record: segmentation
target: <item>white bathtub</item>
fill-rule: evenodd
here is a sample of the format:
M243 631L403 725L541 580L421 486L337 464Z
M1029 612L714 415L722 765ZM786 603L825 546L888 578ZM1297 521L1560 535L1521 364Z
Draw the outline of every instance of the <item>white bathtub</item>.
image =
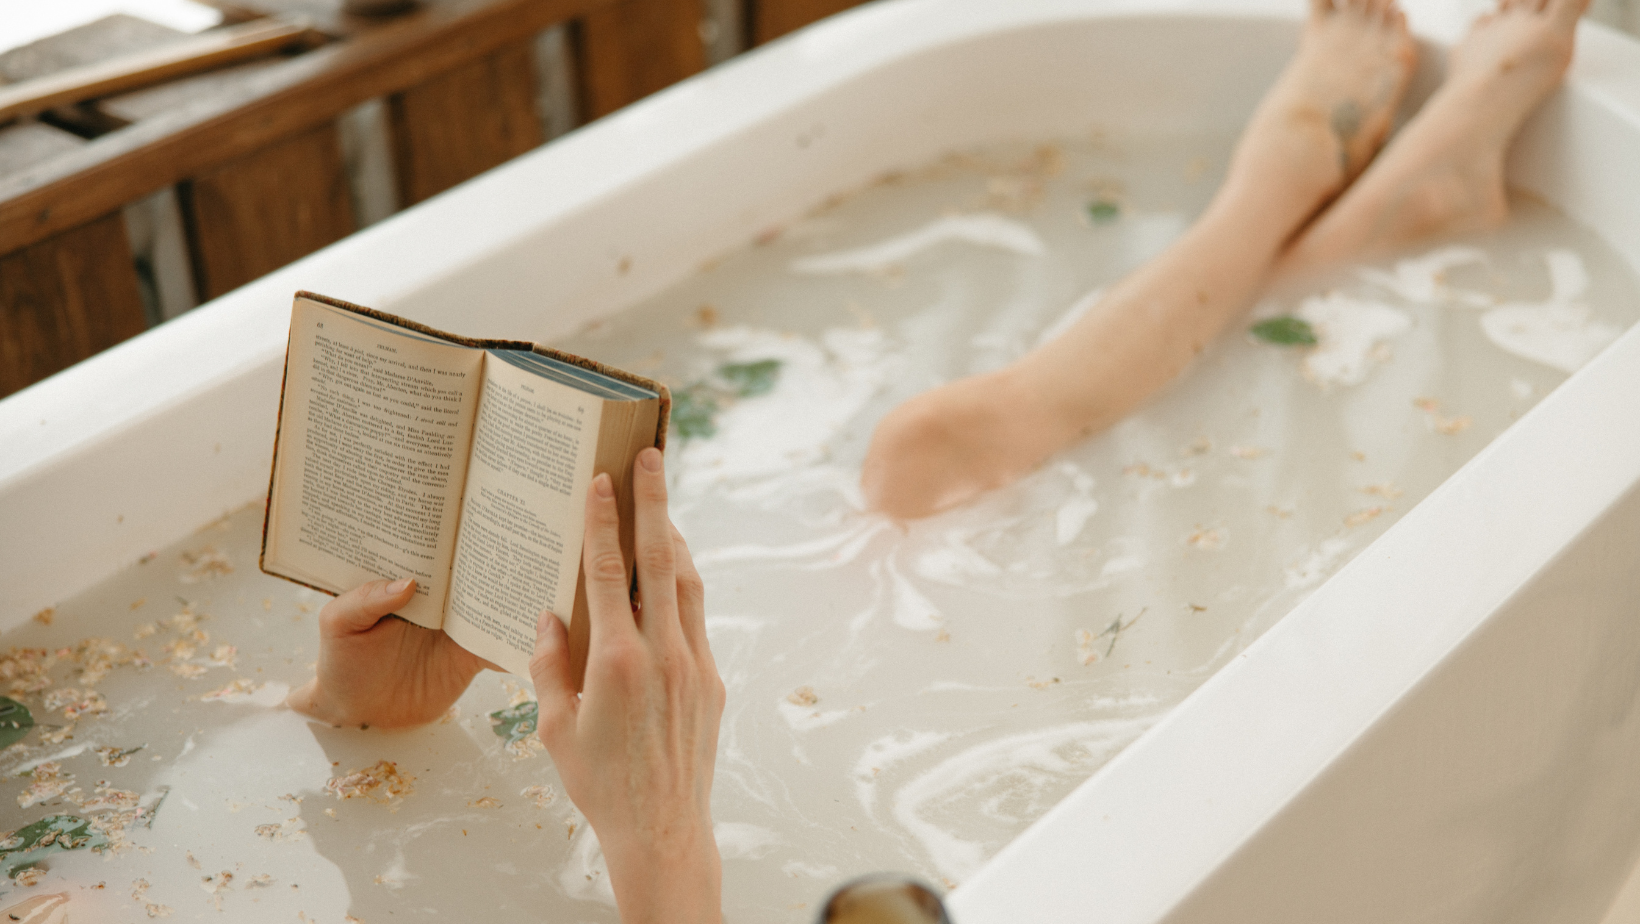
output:
M962 923L1035 921L1174 922L1633 921L1640 880L1632 877L1640 842L1640 454L1640 330L1633 330L1558 389L1263 637L953 893L953 915ZM1292 49L1300 3L902 0L865 7L701 76L220 299L0 403L0 628L8 628L264 491L291 291L310 288L467 333L548 340L663 289L708 259L882 171L980 141L1065 135L1091 126L1235 130ZM1511 179L1597 231L1640 273L1640 44L1585 26L1570 83L1530 124L1511 162ZM1412 9L1417 29L1435 42L1457 34L1463 10L1430 4Z

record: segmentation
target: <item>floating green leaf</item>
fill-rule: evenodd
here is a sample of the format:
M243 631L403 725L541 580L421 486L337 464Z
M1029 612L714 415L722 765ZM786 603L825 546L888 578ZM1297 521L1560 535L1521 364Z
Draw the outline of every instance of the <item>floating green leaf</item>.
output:
M671 429L682 439L713 436L716 432L715 417L719 409L718 401L700 386L696 385L673 393L670 423Z
M1087 205L1087 213L1092 222L1096 224L1104 224L1116 220L1120 215L1120 205L1114 201L1107 199L1099 199Z
M1269 343L1280 345L1313 345L1318 342L1312 326L1302 319L1290 316L1279 316L1267 319L1252 326L1249 331L1256 337Z
M538 718L538 702L528 701L490 713L492 729L498 736L504 738L509 745L517 743L533 735L536 731Z
M6 865L5 876L9 878L39 862L52 850L72 850L86 848L98 850L108 847L108 842L102 834L92 830L90 820L79 816L63 814L49 816L6 835L0 836L0 864Z
M752 397L765 394L772 391L778 381L782 361L777 359L766 359L747 363L731 363L720 366L717 371L718 376L728 383L737 397Z
M23 704L7 697L0 697L0 749L7 747L23 738L35 723L30 710Z

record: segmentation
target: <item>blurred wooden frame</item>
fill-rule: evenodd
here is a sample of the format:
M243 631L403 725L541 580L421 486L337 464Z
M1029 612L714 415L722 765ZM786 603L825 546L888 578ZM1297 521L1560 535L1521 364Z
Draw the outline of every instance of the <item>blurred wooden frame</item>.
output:
M709 7L736 10L739 46L753 44L851 5L855 0L423 0L415 11L391 18L350 17L339 12L335 0L235 0L234 7L261 19L173 42L123 62L83 67L0 89L0 127L13 115L39 112L50 125L24 119L0 130L17 150L37 152L10 163L0 154L0 398L139 332L151 321L153 289L147 309L127 236L127 207L162 195L180 219L193 300L207 300L341 238L358 227L337 118L372 100L384 101L399 207L411 205L542 143L533 42L547 29L565 26L581 122L598 118L703 69ZM313 14L318 32L307 34L279 16ZM126 91L154 80L166 81L150 90Z
M63 71L50 76L0 88L0 124L42 113L59 106L71 105L157 84L172 79L272 54L305 41L322 41L303 20L289 21L267 19L209 31L169 45Z

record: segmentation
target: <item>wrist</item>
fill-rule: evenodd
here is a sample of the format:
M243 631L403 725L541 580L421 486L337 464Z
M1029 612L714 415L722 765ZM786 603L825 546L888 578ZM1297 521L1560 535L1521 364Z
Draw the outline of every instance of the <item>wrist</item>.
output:
M709 822L681 837L672 832L654 832L642 839L600 838L623 924L721 924L721 860Z

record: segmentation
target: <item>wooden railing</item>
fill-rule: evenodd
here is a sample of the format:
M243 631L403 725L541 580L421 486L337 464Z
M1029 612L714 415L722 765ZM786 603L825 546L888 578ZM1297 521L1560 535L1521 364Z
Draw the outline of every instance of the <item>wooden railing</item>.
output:
M9 394L180 313L535 147L581 122L598 118L732 54L852 5L857 0L426 0L412 13L385 19L341 14L336 0L247 0L233 5L251 15L306 16L307 40L277 55L49 111L0 127L0 396ZM148 23L109 20L72 39L98 62L127 49L181 40ZM75 62L72 54L35 54L48 62L35 71L0 57L0 72L20 89Z

